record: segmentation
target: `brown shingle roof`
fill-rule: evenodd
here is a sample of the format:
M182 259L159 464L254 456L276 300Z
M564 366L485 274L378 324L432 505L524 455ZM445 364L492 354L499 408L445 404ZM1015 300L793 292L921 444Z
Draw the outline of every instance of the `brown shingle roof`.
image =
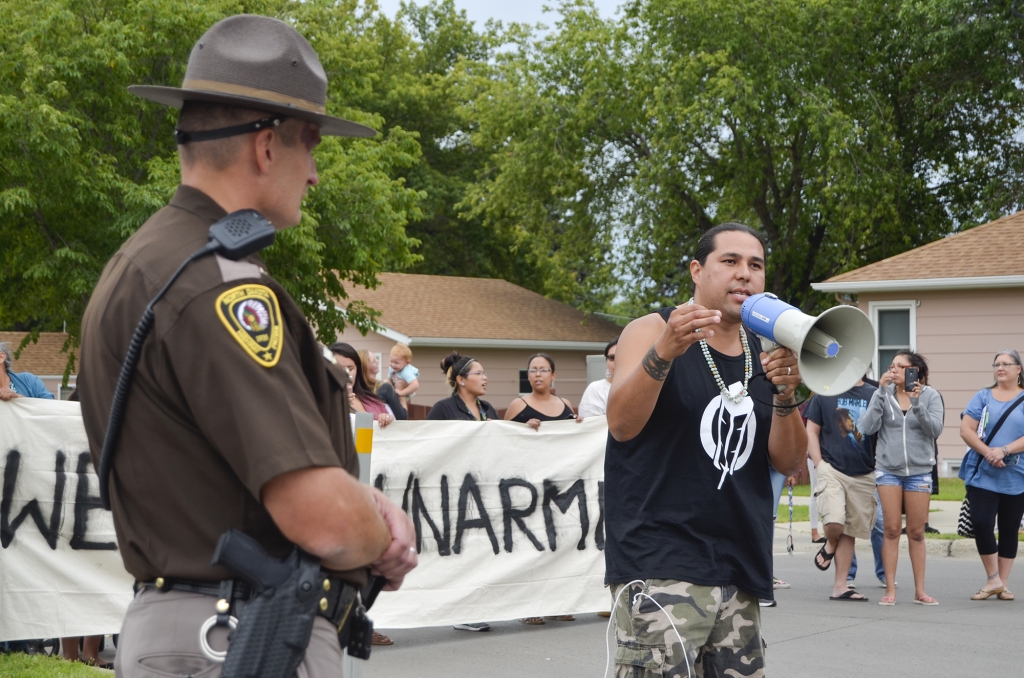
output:
M13 368L14 372L27 372L37 375L63 375L67 362L68 354L61 351L68 337L67 333L41 332L37 343L30 342L21 353L19 359L15 360L14 355L10 356L14 362ZM10 346L12 353L16 353L27 332L0 332L0 341L6 342Z
M854 270L828 279L825 283L841 283L946 278L965 278L1024 275L1024 258L1018 255L1024 248L1024 210Z
M586 315L574 308L503 280L393 273L378 274L381 284L374 290L358 287L349 292L351 299L363 301L381 313L378 323L410 337L597 342L607 342L620 334L620 327L599 317Z

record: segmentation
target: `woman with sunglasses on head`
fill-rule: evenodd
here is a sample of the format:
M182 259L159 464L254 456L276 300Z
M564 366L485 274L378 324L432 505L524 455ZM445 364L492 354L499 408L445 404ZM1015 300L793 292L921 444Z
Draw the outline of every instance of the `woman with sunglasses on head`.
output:
M524 423L538 431L542 421L573 419L580 423L584 418L575 414L571 404L567 399L557 397L552 391L552 386L556 376L553 358L545 354L539 353L529 358L527 371L532 393L528 396L522 396L513 401L506 411L505 420Z
M860 421L861 431L867 435L878 434L876 445L876 482L883 513L884 533L882 556L887 591L878 604L892 605L896 604L895 578L903 513L905 509L908 546L915 582L914 604L937 605L937 601L926 593L924 588L926 551L924 532L928 516L932 483L931 469L935 463L935 441L942 431L944 420L944 408L940 394L928 385L928 367L923 357L913 351L905 350L896 354L887 372L881 375L878 390L874 393ZM917 380L909 392L905 387L908 369L917 371Z
M1012 601L1016 597L1007 587L1008 579L1018 548L1018 532L1024 512L1024 465L1018 463L1024 448L1024 405L1018 401L1024 393L1024 376L1018 352L1012 349L998 352L993 361L995 384L978 392L972 399L963 413L960 434L970 448L961 465L959 477L965 481L976 543L987 577L986 584L970 599L983 600L995 595L1001 600ZM999 530L998 546L993 532L997 518Z
M364 349L359 349L358 353L364 377L374 395L389 407L397 420L408 420L408 411L402 406L399 398L390 382L377 380L376 375L380 373L379 361L376 354Z

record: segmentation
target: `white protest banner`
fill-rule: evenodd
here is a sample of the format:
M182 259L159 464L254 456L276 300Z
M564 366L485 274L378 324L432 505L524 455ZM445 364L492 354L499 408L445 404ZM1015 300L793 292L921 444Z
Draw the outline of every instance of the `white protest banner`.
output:
M603 468L607 429L605 417L595 417L578 424L574 421L543 422L540 431L512 422L404 421L373 433L372 474L375 483L411 516L418 532L419 566L410 573L400 591L381 595L369 614L378 628L407 628L608 610L611 598L603 586L604 564Z
M0 475L3 479L0 507L0 640L62 637L118 633L132 595L133 578L125 571L116 544L112 515L102 509L98 496L98 483L90 458L79 403L20 398L0 403Z

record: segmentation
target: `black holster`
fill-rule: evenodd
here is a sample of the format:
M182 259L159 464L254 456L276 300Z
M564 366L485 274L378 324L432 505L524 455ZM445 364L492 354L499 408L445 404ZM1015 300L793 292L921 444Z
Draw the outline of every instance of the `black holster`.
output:
M318 612L317 604L320 597L319 578L319 560L299 551L299 565L284 583L272 588L267 588L250 600L243 610L236 629L232 633L228 650L221 674L222 678L292 678L303 659L311 637L313 624Z

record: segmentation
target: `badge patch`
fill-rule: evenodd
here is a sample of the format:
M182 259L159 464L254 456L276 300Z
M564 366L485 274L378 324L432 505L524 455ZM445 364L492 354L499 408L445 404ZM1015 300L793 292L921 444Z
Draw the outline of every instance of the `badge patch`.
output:
M218 316L232 335L247 353L262 366L269 368L277 364L283 343L283 333L278 302L276 296L272 290L262 285L243 285L229 290L218 297L216 304Z

